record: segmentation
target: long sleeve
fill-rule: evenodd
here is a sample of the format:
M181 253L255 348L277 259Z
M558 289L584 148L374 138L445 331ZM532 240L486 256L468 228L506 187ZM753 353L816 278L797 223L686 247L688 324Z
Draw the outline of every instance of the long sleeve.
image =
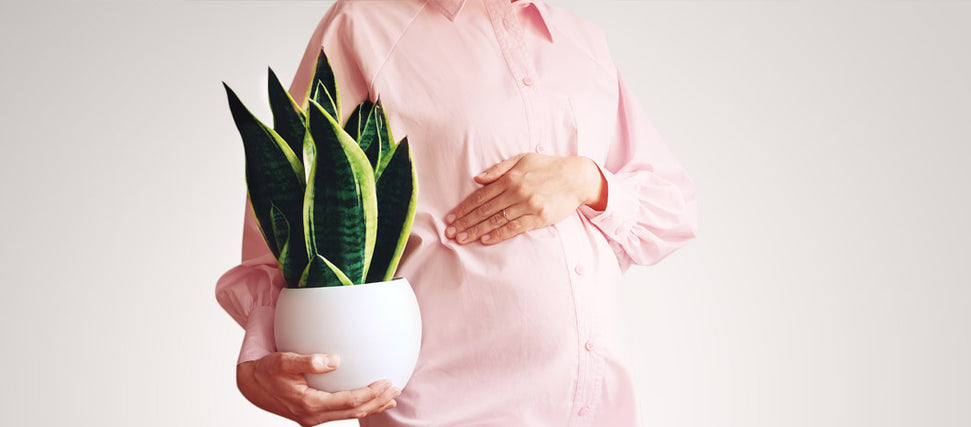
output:
M241 352L237 363L260 359L264 356L275 351L273 328L274 309L279 291L286 285L278 269L276 260L264 242L247 198L244 221L242 263L221 276L216 285L216 297L221 306L246 330Z
M280 272L275 258L264 241L250 204L247 198L244 222L241 264L226 272L217 282L215 289L217 301L246 332L237 364L259 359L276 350L273 331L274 313L277 298L281 289L286 285ZM343 8L344 2L339 2L332 6L321 20L311 38L289 90L295 101L302 103L306 96L308 86L312 76L317 55L323 46L334 70L343 107L342 122L349 115L354 106L368 96L368 82L362 75L354 48L350 43L351 37L347 36L347 20Z
M601 212L584 205L580 210L591 222L604 233L617 256L622 269L626 270L631 264L644 265L655 264L694 238L697 231L696 187L685 170L666 145L618 72L617 139L611 144L605 163L599 166L607 182L608 200L606 208Z

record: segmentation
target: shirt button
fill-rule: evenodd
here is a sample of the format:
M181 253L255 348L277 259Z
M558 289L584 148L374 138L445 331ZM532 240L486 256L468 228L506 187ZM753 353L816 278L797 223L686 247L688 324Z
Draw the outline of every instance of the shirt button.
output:
M593 351L595 347L595 344L591 341L587 341L584 346L584 348L588 351Z
M536 154L537 153L541 153L545 152L545 147L542 145L537 145L535 149Z
M582 265L577 265L574 270L577 275L583 275L585 271Z
M592 408L589 406L584 406L584 407L580 409L578 413L580 416L584 416L588 415L592 412Z
M526 76L527 77L523 77L522 82L525 86L532 86L534 82L533 81L530 77Z

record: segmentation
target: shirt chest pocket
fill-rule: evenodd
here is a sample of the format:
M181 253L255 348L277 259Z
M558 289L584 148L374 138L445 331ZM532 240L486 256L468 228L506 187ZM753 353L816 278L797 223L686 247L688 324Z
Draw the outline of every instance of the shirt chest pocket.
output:
M609 117L579 102L577 96L565 95L554 100L548 110L551 114L549 132L538 144L533 147L536 153L564 156L581 156L588 157L601 164L605 161L610 143L611 127Z
M563 91L543 99L549 104L540 106L539 110L547 113L544 122L549 124L545 135L539 135L539 142L533 144L532 151L544 154L567 156L577 155L591 158L599 164L604 164L610 147L616 142L618 129L617 122L617 90L616 81L601 73L590 73L589 78L580 83L564 87Z
M570 95L568 101L574 117L576 133L575 154L593 159L597 163L603 165L607 158L608 152L611 146L616 143L617 135L617 115L616 88L611 88L608 82L602 82L596 81L584 86Z

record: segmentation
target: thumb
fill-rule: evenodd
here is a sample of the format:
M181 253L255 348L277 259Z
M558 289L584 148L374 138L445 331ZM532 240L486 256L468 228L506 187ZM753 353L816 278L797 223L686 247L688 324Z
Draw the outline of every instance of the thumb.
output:
M302 355L290 353L292 354L285 354L281 361L281 370L292 374L309 373L325 373L333 371L338 367L340 362L339 357L335 355L319 354Z
M338 355L320 354L309 355L310 359L310 364L308 373L326 373L337 369L340 364L340 359Z
M508 158L496 164L482 172L473 178L478 184L487 184L493 182L502 176L516 165L520 159L528 153L521 153L513 157Z

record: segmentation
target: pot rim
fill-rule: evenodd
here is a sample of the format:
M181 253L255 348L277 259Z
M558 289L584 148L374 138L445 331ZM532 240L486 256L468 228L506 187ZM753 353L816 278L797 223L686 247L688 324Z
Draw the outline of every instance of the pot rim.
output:
M298 287L293 288L284 286L281 290L303 290L308 291L312 290L335 289L342 289L365 288L380 286L385 286L402 282L410 284L405 277L400 277L395 277L390 281L372 282L361 284L339 286L317 287L306 287L302 288Z

